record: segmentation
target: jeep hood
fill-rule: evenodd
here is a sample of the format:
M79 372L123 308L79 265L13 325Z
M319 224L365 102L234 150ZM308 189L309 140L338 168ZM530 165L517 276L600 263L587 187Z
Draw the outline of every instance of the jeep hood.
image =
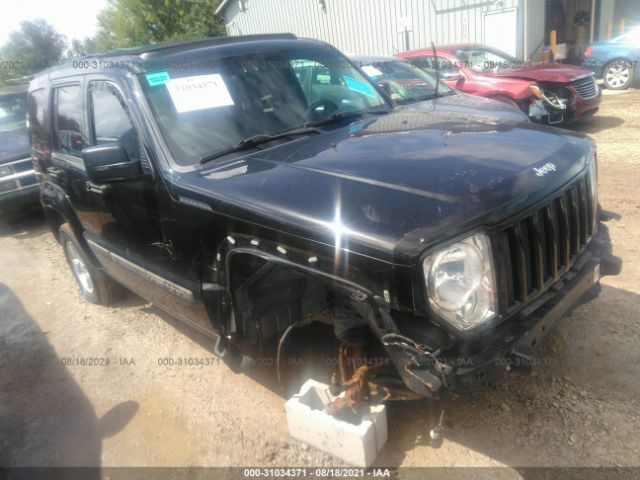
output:
M177 195L205 204L213 210L280 231L332 245L339 244L350 251L400 264L411 264L424 248L475 228L497 222L558 190L584 168L594 144L582 136L531 124L520 116L501 116L498 111L464 110L461 97L424 103L412 108L397 109L387 115L369 117L320 135L312 135L193 172L177 174L173 180ZM542 177L533 169L548 165Z
M593 75L592 71L584 68L570 65L558 64L550 64L534 63L515 68L511 68L501 69L496 72L488 72L483 75L504 78L515 78L540 82L569 83L574 80L588 76Z

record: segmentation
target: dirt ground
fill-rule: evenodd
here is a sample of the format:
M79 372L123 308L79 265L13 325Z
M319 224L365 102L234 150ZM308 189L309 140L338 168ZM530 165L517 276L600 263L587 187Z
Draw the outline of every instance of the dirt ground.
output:
M211 355L209 342L133 295L115 308L98 307L82 301L59 247L37 214L16 224L0 241L0 465L169 466L292 466L340 465L334 459L288 438L283 404L273 372L269 369L238 375ZM604 278L601 297L577 308L550 335L541 352L541 363L531 375L511 377L506 383L456 395L439 402L420 401L389 405L389 440L375 464L386 466L506 466L504 478L517 478L515 466L639 466L640 394L640 198L637 193L640 171L640 89L619 93L606 92L599 115L572 129L592 135L598 143L601 205L620 216L608 223L616 254L625 261L622 275ZM445 442L437 449L428 444L428 433L443 408L445 412ZM206 366L164 366L179 359L209 359ZM75 364L77 358L89 359L87 365Z

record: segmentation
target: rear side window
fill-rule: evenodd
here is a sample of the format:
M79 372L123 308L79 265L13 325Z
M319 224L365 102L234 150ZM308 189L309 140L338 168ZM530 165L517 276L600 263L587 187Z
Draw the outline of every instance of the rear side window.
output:
M85 133L83 128L82 99L81 88L79 85L59 87L54 90L54 125L57 150L62 153L78 157L81 157L81 150L87 146Z
M120 143L131 159L140 159L140 144L137 133L129 116L124 100L115 85L106 81L94 81L89 84L89 91L91 122L94 144L99 145L113 143Z

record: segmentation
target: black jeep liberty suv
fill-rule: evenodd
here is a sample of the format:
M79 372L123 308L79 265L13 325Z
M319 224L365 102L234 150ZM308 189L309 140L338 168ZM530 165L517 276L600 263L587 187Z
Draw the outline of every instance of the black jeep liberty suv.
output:
M221 38L117 51L109 55L88 57L46 70L32 80L29 91L29 117L33 158L47 220L61 244L85 299L107 305L122 285L214 339L216 354L245 361L272 351L280 367L290 333L317 325L330 330L337 345L353 347L378 383L408 395L432 397L532 362L535 348L555 322L597 286L601 275L619 273L620 262L611 256L605 229L598 221L596 149L594 143L584 136L532 124L505 105L458 94L444 87L438 96L407 107L394 107L384 91L331 45L288 35Z

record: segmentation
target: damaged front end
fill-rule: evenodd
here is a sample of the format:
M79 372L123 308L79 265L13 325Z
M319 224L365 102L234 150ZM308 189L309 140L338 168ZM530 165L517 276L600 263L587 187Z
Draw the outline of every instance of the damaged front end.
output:
M530 119L539 123L551 125L561 124L567 121L570 117L575 107L575 101L569 91L562 87L557 85L547 86L530 85L533 96L528 108L528 115Z
M397 375L411 392L422 397L438 397L447 391L496 380L510 371L528 371L543 359L536 358L536 349L555 324L572 309L599 292L599 281L602 276L619 274L622 260L611 255L611 245L606 226L598 221L598 207L595 186L595 167L593 163L589 170L551 199L488 233L486 239L494 272L483 276L482 262L463 262L465 238L424 257L425 281L442 286L441 292L427 288L431 313L426 316L392 309L385 299L377 296L353 295L351 304L358 317L365 320L384 350ZM353 400L367 400L361 391L372 382L387 395L386 399L394 399L394 384L385 384L385 377L375 377L382 364L372 360L361 370L351 370L352 376L338 376L347 394L346 406L353 406ZM455 300L455 290L446 282L463 275L478 279L469 282L478 290L464 295L458 305ZM427 274L436 262L441 262L434 277ZM439 301L446 308L438 314L433 312ZM482 322L473 326L474 316L480 315ZM488 301L494 286L495 304ZM408 398L406 391L399 398Z
M344 343L340 346L338 367L333 377L334 393L345 391L344 399L334 402L329 411L335 413L347 407L357 413L359 404L379 400L401 400L419 397L437 398L449 391L497 380L509 372L528 371L542 360L535 357L535 350L555 323L598 288L600 276L619 274L621 267L621 261L609 254L610 247L603 234L592 240L562 277L547 290L507 319L485 332L466 339L456 338L451 334L429 332L425 319L392 313L382 298L369 297L354 301L353 306L361 318L365 319L386 351L387 359L373 359L364 355L365 345L354 347L352 343ZM377 374L389 365L393 366L402 382L410 391L400 387L391 376ZM425 324L425 332L415 335L416 327L406 328L410 320Z

